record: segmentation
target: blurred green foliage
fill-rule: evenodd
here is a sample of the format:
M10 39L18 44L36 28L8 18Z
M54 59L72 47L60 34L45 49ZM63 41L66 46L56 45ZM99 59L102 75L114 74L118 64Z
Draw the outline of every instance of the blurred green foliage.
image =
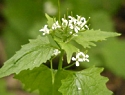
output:
M8 91L7 90L5 80L0 79L0 95L14 95L16 94L11 93Z
M12 56L16 50L18 50L22 44L27 43L29 38L31 38L30 35L30 31L32 31L32 27L35 27L36 28L36 24L40 22L41 22L41 24L38 24L42 27L42 21L43 23L45 18L44 15L42 6L43 1L35 0L37 1L29 0L13 0L9 1L11 0L6 0L5 3L6 6L4 12L6 18L8 23L6 27L4 35L6 47L7 54L8 58ZM39 26L36 30L36 33L40 33L38 31L40 27Z
M4 14L6 18L7 22L7 25L4 31L4 35L3 36L5 41L6 51L8 58L12 56L15 52L15 51L19 50L21 45L27 43L29 38L36 38L36 37L39 33L39 29L42 28L46 21L44 12L45 13L47 13L52 16L58 16L57 5L57 0L5 0L5 5ZM67 10L70 15L70 11L72 11L74 15L78 14L79 15L85 16L86 18L91 17L90 22L90 26L94 29L100 29L103 31L115 31L112 19L111 20L112 17L117 11L122 3L123 0L61 0L61 16L63 16L63 14L67 14ZM125 43L125 39L113 38L115 39L108 39L108 41L98 43L97 47L93 47L93 48L90 52L89 50L90 58L90 63L82 63L84 64L82 65L87 67L93 65L99 66L103 66L112 71L113 73L125 78L124 70L125 68L125 63L124 65L125 59L124 60L125 55L124 51L125 53L124 47ZM55 9L55 14L51 14L49 10L53 9L52 8L48 6L52 5Z

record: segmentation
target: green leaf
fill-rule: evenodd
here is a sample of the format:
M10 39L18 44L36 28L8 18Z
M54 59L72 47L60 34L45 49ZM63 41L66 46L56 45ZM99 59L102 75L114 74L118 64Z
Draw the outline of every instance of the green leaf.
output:
M77 48L71 44L69 43L59 43L62 48L63 49L64 49L67 55L67 62L70 63L72 55L73 55L73 53L78 51L78 48Z
M51 35L47 35L47 36L49 40L51 45L56 48L60 48L56 42L54 40Z
M34 68L35 67L39 67L40 65L40 64L44 63L51 58L51 56L53 52L53 47L51 46L47 37L43 37L39 36L38 38L34 40L30 40L30 43L26 44L27 45L22 46L21 50L20 50L11 58L7 61L6 61L4 65L0 70L0 77L3 77L11 74L14 73L18 74L21 71L29 68L30 70Z
M47 22L48 26L51 28L55 20L55 18L51 18L48 14L45 14L46 17L48 21Z
M31 70L27 69L29 70L24 70L17 75L15 75L15 78L19 80L23 83L25 84L25 88L30 90L31 91L37 90L42 87L42 89L41 89L43 93L48 93L47 92L49 93L49 89L51 91L52 86L52 82L51 73L50 69L44 65L42 65L38 67L33 69L34 70ZM46 94L42 94L44 95Z
M63 70L58 70L55 75L55 79L54 86L53 91L54 89L53 93L54 91L53 95L58 95L56 93L58 92L59 95L63 95L58 91L60 87L62 84L61 85L61 80L66 78L68 75L72 73L71 71Z
M73 38L75 39L72 39L81 45L85 48L90 48L90 46L97 46L92 42L103 41L101 40L106 40L106 38L111 37L118 36L121 34L112 32L106 32L98 30L86 30L85 32L81 32L77 35L80 35Z
M82 71L76 72L72 74L69 75L66 79L62 80L62 85L59 90L62 94L63 95L112 95L112 92L107 89L105 84L109 80L105 77L100 76L100 72L102 72L103 68L100 68L92 67L87 69L86 69Z
M55 80L54 84L52 84L52 80L51 71L49 68L42 64L40 67L35 68L32 70L25 70L21 72L17 75L16 74L15 78L20 80L21 82L25 84L25 88L29 89L30 91L39 90L40 94L38 95L62 95L58 90L61 85L61 80L65 78L66 78L69 73L69 72L64 70L54 71L55 74L54 79Z

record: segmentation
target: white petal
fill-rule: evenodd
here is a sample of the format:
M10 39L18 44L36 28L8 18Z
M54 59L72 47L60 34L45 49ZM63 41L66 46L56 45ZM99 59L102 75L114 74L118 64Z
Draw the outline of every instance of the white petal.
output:
M85 60L82 58L78 58L79 63L80 62L83 62Z
M68 18L72 18L72 16L68 16Z
M45 33L42 34L45 35Z
M81 21L87 22L85 21L87 20L83 17L81 17Z
M83 52L79 52L76 56L76 58L80 58L81 55L84 59L85 55Z
M73 29L73 25L71 24L69 24L70 29Z
M88 29L90 28L86 25L84 26Z
M88 62L89 62L89 59L84 59Z
M68 26L66 25L68 25L68 21L66 19L62 18L62 25Z
M54 24L53 22L52 28L53 30L61 27L58 22L57 20Z
M79 66L79 62L77 60L76 62L76 66Z
M89 55L84 56L87 58L89 58Z
M74 57L71 58L73 59L71 60L76 61L76 58Z
M77 28L74 28L74 30L77 34L78 32Z

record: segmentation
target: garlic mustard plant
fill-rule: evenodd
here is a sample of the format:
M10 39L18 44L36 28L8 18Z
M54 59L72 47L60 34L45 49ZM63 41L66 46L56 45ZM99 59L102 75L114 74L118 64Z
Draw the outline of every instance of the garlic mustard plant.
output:
M55 18L50 17L49 15L45 14L45 15L47 19L47 24L42 27L42 29L38 30L42 33L35 39L31 40L30 39L28 44L24 45L17 53L4 63L4 65L0 70L0 78L7 76L11 74L14 74L14 78L15 78L21 81L25 86L25 88L30 90L30 92L33 91L37 90L39 91L39 95L112 95L111 91L107 89L106 85L105 85L108 80L108 79L100 75L100 74L103 70L103 68L99 68L94 66L83 69L82 70L77 67L84 66L84 62L87 62L89 65L89 61L93 62L89 59L89 54L86 54L85 50L92 49L92 46L96 46L95 44L96 42L105 40L110 37L119 36L120 34L112 32L104 32L106 31L96 30L90 29L88 24L90 18L87 19L82 16L78 15L74 16L72 15L68 15L63 18L60 18L60 14L58 20ZM58 58L57 62L52 61L57 58ZM75 70L71 67L75 65ZM46 63L50 62L49 67ZM52 66L56 67L58 68L52 68L54 67Z

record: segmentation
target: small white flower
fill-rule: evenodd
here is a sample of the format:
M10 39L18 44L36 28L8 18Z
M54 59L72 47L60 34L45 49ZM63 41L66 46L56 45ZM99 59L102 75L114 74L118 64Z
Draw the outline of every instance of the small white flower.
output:
M57 20L52 26L53 31L54 30L58 28L62 28L61 27L58 22Z
M49 34L49 29L46 27L49 25L45 25L44 28L43 28L38 31L42 31L43 33L43 35L48 34Z
M90 56L86 54L83 59L83 61L85 61L89 62L89 58L88 60L89 57Z
M77 21L86 23L86 19L83 17L76 15L77 17Z
M66 19L62 18L62 24L63 26L67 26L68 25L68 21Z
M89 57L86 53L86 55L82 52L80 52L76 54L76 58L74 57L71 58L73 59L71 60L76 61L76 66L79 66L79 62L84 62L85 61L89 62L89 58L88 60Z
M80 29L76 24L72 25L74 24L69 24L69 28L72 29L73 29L77 34Z
M85 18L77 15L77 23L81 29L82 28L85 26L86 22L87 22Z
M82 21L84 20L84 17L81 17L77 15L77 19L73 18L75 17L69 16L67 17L70 19L69 22L69 28L74 30L76 34L77 32L78 34L78 32L83 26L82 27L83 23Z
M76 24L77 20L73 17L72 16L68 16L68 17L70 20L69 19L69 24Z
M55 56L59 54L61 52L57 49L54 50L52 55L56 55Z
M73 59L71 60L76 61L76 66L79 66L79 61L74 57L71 58Z

